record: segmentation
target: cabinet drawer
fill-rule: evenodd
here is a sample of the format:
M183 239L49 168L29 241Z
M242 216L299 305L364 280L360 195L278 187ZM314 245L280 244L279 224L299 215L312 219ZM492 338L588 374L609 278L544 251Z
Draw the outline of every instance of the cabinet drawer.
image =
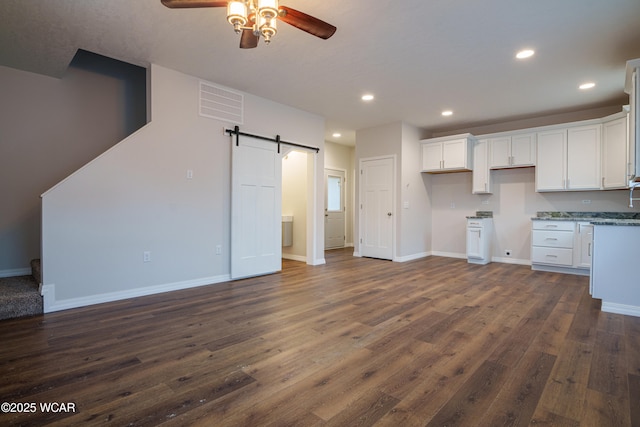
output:
M532 226L533 230L549 230L570 231L574 231L575 227L575 222L571 221L560 221L538 220L534 220Z
M532 235L532 245L535 246L553 247L564 248L573 248L574 234L572 231L559 231L537 230L533 230Z
M573 266L572 253L573 253L572 249L562 248L540 247L533 246L532 249L532 263L537 263L557 265L568 266Z

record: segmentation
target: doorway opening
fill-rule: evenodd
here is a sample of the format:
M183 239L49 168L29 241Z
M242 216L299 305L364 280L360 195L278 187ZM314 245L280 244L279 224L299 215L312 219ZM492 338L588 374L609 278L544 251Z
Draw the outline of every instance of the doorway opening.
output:
M324 198L325 207L324 212L325 227L324 246L325 250L341 248L345 247L346 241L346 188L345 184L347 171L343 170L326 168L324 172L325 193Z
M291 150L283 154L282 161L282 201L283 235L282 258L296 261L307 262L308 258L307 250L308 232L308 209L310 201L308 197L309 180L313 181L313 167L309 166L310 161L309 157L313 157L313 154L306 151ZM285 235L289 230L290 228L291 235Z

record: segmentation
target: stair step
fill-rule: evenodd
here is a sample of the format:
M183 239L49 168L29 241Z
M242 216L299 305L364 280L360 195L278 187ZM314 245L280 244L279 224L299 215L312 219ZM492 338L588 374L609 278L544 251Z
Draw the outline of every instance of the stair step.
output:
M16 276L18 277L0 278L0 320L28 316L38 315L43 313L43 302L42 297L39 292L39 283L35 280L33 276Z

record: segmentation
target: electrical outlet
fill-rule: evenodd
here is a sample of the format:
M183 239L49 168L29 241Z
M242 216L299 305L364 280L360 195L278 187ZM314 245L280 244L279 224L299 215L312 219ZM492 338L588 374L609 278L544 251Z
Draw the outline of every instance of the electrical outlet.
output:
M216 255L221 255L222 253L222 247L221 245L217 245L216 248Z
M143 262L150 262L151 260L151 252L149 251L144 251L143 254Z
M505 251L505 256L510 257L512 253L512 251L508 249L506 250Z
M186 178L189 179L193 179L193 170L189 169L188 171L187 169Z

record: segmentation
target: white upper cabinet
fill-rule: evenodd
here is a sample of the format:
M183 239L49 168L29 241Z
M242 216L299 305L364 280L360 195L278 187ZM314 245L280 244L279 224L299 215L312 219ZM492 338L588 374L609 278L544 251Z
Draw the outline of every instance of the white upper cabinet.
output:
M473 163L472 186L472 194L486 194L492 192L491 186L490 171L488 162L489 158L489 141L485 139L486 140L480 140L475 143L473 149Z
M472 145L474 138L469 134L464 134L451 137L422 140L422 172L448 172L472 170Z
M598 190L601 186L601 139L602 125L597 124L587 126L573 127L568 129L567 149L567 173L566 190Z
M627 188L631 166L628 159L628 116L614 120L608 121L603 123L602 158L602 187L606 189Z
M559 191L596 190L601 188L601 124L595 124L547 131L537 133L536 191Z
M560 191L565 190L566 168L567 138L567 133L565 129L541 132L537 136L537 152L535 176L536 182L536 191Z
M490 168L494 169L533 166L535 165L535 154L536 150L535 137L535 133L529 133L493 138L489 139L490 151Z

